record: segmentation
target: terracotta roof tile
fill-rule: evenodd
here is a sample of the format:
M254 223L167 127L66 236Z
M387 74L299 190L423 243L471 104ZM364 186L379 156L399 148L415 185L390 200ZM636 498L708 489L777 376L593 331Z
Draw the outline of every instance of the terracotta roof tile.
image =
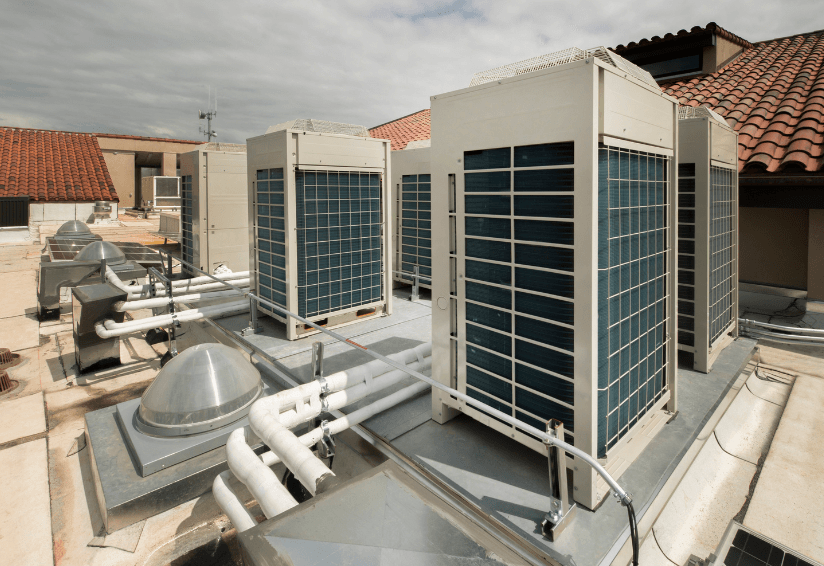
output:
M409 142L430 139L430 109L425 109L396 120L374 127L369 130L370 136L374 138L391 140L391 150L403 150Z
M688 32L681 30L678 35L696 35L710 30L745 47L741 55L720 70L712 74L661 83L664 92L678 99L681 104L692 106L707 105L718 111L739 133L739 169L764 169L772 173L782 168L796 166L808 172L824 171L824 30L752 44L711 23L704 28L694 27ZM429 139L430 110L423 110L369 130L372 137L392 139L392 150L403 149L409 141ZM627 48L665 40L657 37L628 44Z
M0 128L0 197L27 196L33 201L70 202L103 200L115 202L119 200L95 135L91 134L15 128Z
M824 30L800 35L757 43L744 50L740 56L718 72L700 77L673 81L662 84L663 91L678 98L684 104L695 105L702 102L712 106L739 132L739 168L764 166L769 173L793 165L809 172L821 171L824 164Z
M626 45L618 45L614 50L619 53L639 46L643 46L666 41L679 37L698 36L712 33L734 43L748 48L753 46L748 41L720 27L714 22L710 22L705 27L695 26L688 31L684 29L680 30L677 34L667 33L663 38L659 36L653 36L649 40L643 39L638 42L631 42Z

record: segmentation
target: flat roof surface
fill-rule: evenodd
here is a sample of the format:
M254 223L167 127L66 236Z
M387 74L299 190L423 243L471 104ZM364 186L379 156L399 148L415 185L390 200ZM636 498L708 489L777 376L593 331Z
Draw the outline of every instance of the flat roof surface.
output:
M609 564L628 536L627 511L611 498L593 512L581 507L575 519L554 544L540 533L540 522L550 507L547 457L463 414L442 426L431 420L431 400L428 392L364 422L367 428L392 442L395 447L435 475L498 521L562 564L590 565ZM722 351L710 374L702 374L682 367L678 369L679 412L659 432L637 460L630 465L617 481L632 494L639 521L750 358L755 340L739 339ZM340 334L385 355L401 351L431 340L431 303L428 292L422 292L422 301L409 302L409 289L394 290L393 315L335 329ZM324 375L372 361L369 355L321 334L290 341L286 340L284 324L260 314L261 333L244 338L284 366L300 381L310 380L311 344L318 340L325 344ZM239 338L241 330L248 326L248 314L214 322ZM379 396L415 382L411 377ZM373 400L366 399L348 408L346 412Z

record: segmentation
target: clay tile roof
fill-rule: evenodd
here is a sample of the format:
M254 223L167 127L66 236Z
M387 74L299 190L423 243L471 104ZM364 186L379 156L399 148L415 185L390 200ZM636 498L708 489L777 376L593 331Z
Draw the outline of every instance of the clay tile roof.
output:
M92 134L16 128L0 128L0 197L28 196L32 201L51 202L73 202L102 200L115 202L119 200L96 137Z
M387 139L391 140L391 150L403 150L410 141L417 141L430 139L430 109L425 109L387 123L371 128L369 131L371 137L379 139Z
M661 87L664 92L678 99L681 104L693 106L705 105L713 107L739 132L739 169L777 171L794 166L809 172L824 172L824 30L751 44L711 22L703 28L697 26L688 31L680 30L678 36L712 32L745 47L741 55L716 73L666 82L662 81ZM393 150L404 149L408 141L430 139L430 115L427 109L371 129L371 137L391 139ZM639 45L665 40L657 36L640 41Z
M677 37L680 38L692 36L699 36L709 34L714 34L729 41L747 48L754 47L751 43L744 39L724 29L714 22L710 22L705 27L695 26L688 31L683 29L676 33L678 34L666 33L664 37L656 36L652 36L649 40L643 39L638 42L631 42L626 45L618 45L613 49L618 53L641 46L671 41Z
M745 49L739 57L715 73L699 77L661 83L662 90L678 99L681 104L696 106L703 104L712 106L739 132L739 169L775 171L794 166L808 172L822 171L824 164L824 30L756 43Z

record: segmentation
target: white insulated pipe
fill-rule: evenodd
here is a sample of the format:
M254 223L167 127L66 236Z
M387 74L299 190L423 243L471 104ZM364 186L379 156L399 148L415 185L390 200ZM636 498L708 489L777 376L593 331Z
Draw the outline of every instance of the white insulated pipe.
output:
M243 296L238 291L232 290L223 291L200 293L196 293L174 296L171 301L176 304L199 302ZM170 302L168 297L157 297L155 298L129 301L116 305L114 310L120 312L150 308L166 307Z
M249 309L249 301L243 300L230 303L182 311L173 315L168 314L118 323L110 319L105 321L99 322L95 325L95 332L102 338L110 338L140 331L144 331L173 324L176 320L181 322L197 320L207 317L214 318L243 312Z
M255 521L228 486L230 474L234 474L248 487L268 519L279 513L278 508L285 506L285 499L282 494L283 486L270 468L281 461L275 452L266 452L260 456L256 455L246 442L243 429L238 429L231 434L227 443L227 458L230 470L225 471L217 476L213 484L213 492L218 503L239 532L247 530L255 525ZM398 391L378 401L328 423L329 434L337 434L365 420L429 389L429 385L420 382ZM324 437L324 430L319 427L299 437L299 442L307 447L313 446Z
M253 527L258 523L242 503L237 495L228 484L230 472L227 470L215 478L212 491L216 501L229 518L232 523L236 528L239 533Z
M287 466L312 494L317 493L318 481L327 476L331 482L335 475L302 444L305 439L298 440L289 429L313 418L325 410L336 410L381 389L391 386L409 374L401 370L386 371L392 368L384 362L373 362L324 378L328 390L335 391L327 397L327 404L325 408L321 406L320 397L323 387L318 380L276 394L258 401L252 407L249 417L252 430L274 451L269 454L279 462L283 456ZM243 477L236 473L257 500L273 509L277 502L269 502L269 490L265 486L271 485L273 481L279 483L273 473L245 442L245 435L237 434L227 442L227 459L234 474L233 465L243 466ZM389 357L404 364L411 370L420 371L431 367L431 344L425 344ZM391 397L395 404L406 398L394 393ZM350 385L353 391L343 395L341 389ZM218 481L224 483L229 479L227 474ZM363 418L368 418L364 407Z
M130 285L126 285L108 265L106 271L106 280L122 291L135 296L131 298L144 298L149 293L151 286L147 284ZM215 282L212 277L202 276L189 279L172 281L171 284L174 289L184 288L189 291L194 290L207 290L199 287L206 283L214 286L209 288L225 288L225 285ZM243 285L242 281L245 280L245 285L249 285L250 271L214 275L218 279L229 281L236 285ZM158 294L162 291L165 295L165 285L162 283L155 283L155 288Z
M273 517L297 505L296 501L270 468L264 466L246 441L244 428L239 428L231 433L226 445L227 460L230 472L246 485L257 501L267 518Z

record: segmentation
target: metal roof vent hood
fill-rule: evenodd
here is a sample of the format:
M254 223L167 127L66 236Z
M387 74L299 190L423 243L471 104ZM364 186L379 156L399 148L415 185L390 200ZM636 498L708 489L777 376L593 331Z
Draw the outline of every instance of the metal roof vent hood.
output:
M105 259L109 265L119 265L126 262L126 256L120 248L111 242L101 241L95 241L85 246L74 258L75 261L100 261Z
M81 239L90 240L99 239L99 236L94 235L89 228L84 222L75 220L66 222L59 228L55 234L55 238L62 239Z
M146 434L165 437L190 435L219 428L236 421L247 415L252 404L259 396L262 390L261 375L242 353L228 346L220 344L200 344L186 350L167 363L143 395L135 419L136 428Z

